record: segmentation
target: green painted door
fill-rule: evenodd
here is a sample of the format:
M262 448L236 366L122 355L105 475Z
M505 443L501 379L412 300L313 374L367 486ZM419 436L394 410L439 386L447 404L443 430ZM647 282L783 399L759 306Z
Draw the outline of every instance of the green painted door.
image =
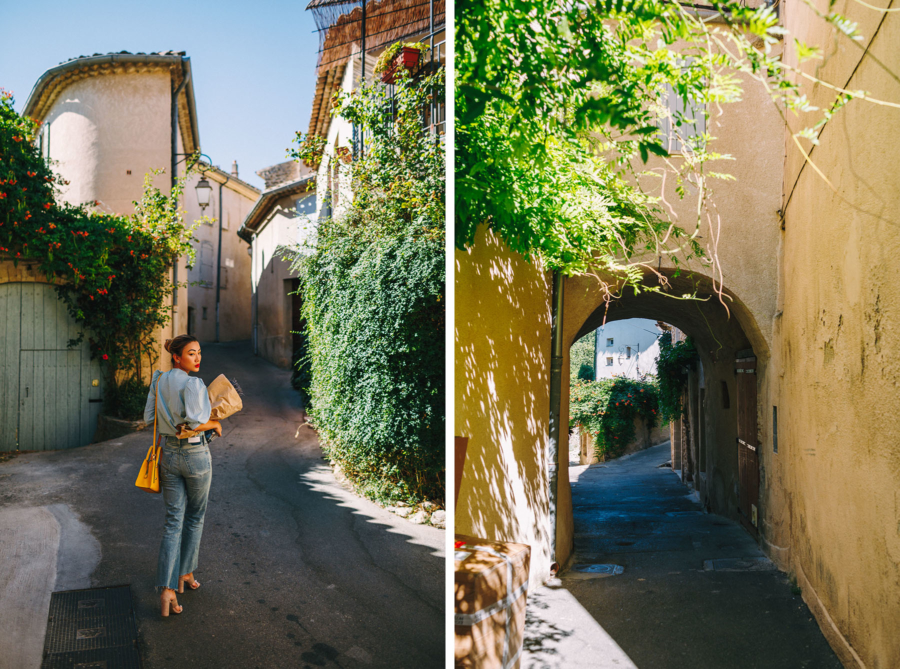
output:
M0 285L0 330L3 336L0 342L0 451L21 450L52 450L76 447L91 443L102 403L100 370L98 361L91 361L87 341L69 350L68 341L77 338L79 327L71 317L52 286L38 283L13 283Z

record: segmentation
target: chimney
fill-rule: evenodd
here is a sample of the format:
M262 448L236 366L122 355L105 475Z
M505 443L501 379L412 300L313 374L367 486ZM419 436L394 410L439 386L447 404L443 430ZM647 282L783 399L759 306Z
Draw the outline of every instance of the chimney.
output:
M233 163L231 171L231 175L236 178L238 178L238 165L236 159Z

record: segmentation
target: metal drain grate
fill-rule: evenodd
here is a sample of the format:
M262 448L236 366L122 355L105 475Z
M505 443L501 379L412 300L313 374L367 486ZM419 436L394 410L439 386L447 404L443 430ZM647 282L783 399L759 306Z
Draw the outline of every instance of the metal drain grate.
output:
M131 595L129 586L114 587L52 593L41 669L140 669L141 665L137 645L137 632Z
M563 578L576 579L588 579L603 578L618 575L624 573L624 567L613 564L574 564L568 571L563 574Z

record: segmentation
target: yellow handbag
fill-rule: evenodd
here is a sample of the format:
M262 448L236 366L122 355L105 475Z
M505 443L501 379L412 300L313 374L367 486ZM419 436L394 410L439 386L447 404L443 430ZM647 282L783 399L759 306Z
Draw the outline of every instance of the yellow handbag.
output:
M143 462L138 476L135 483L136 487L150 493L161 493L160 485L159 466L162 449L157 444L158 440L156 431L157 425L157 421L156 414L158 406L159 380L157 378L157 389L154 410L154 415L153 442Z

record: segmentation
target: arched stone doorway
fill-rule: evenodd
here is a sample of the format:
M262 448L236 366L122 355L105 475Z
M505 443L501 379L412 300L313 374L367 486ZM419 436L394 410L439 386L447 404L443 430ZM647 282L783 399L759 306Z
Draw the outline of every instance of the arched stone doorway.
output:
M707 278L697 274L684 273L676 278L671 270L665 270L669 284L665 292L635 292L628 289L608 302L595 274L566 278L563 314L564 357L560 412L562 417L568 417L570 373L568 357L571 344L607 322L636 318L654 319L673 325L693 338L701 362L691 376L686 407L690 421L695 428L686 449L689 461L681 465L690 474L687 478L700 495L701 503L710 510L740 521L755 537L764 513L759 500L760 443L767 443L766 420L758 420L758 408L766 406L770 346L751 309L733 292L723 288L720 296ZM572 545L574 530L568 472L561 466L558 493L557 544L565 556ZM567 436L564 429L560 436L560 452L567 453ZM695 295L697 299L682 299L687 294Z

